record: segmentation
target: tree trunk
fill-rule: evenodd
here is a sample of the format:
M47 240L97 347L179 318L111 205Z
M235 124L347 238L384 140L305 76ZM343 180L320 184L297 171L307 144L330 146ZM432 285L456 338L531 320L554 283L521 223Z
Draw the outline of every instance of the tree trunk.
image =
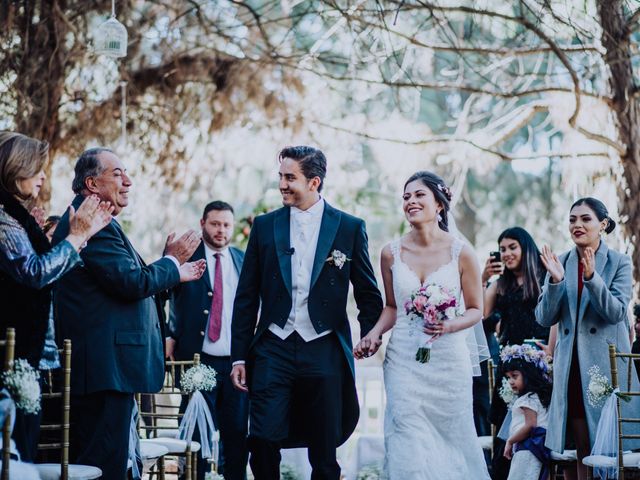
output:
M637 97L637 87L634 80L631 57L630 36L632 27L625 16L623 0L597 0L597 4L602 28L602 43L606 50L605 60L610 70L609 82L612 93L612 108L615 114L620 142L625 146L625 151L620 159L624 173L624 184L619 189L621 208L621 217L626 235L635 247L640 228L640 115ZM640 248L634 248L632 254L635 280L640 282Z
M50 177L52 161L60 142L59 127L59 105L64 90L65 70L69 52L64 44L69 28L58 13L66 9L66 0L42 0L38 2L24 2L24 12L14 21L20 26L22 55L17 72L14 89L19 92L15 122L17 131L26 135L49 142L50 146L50 161L46 168L47 177ZM50 201L51 191L50 182L46 182L39 196L38 203L46 204Z

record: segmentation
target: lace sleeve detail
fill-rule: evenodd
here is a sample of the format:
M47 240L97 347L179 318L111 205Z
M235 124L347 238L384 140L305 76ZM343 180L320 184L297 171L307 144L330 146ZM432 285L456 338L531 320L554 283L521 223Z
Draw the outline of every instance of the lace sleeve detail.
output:
M452 259L455 263L458 263L459 258L461 251L464 246L464 242L460 239L456 237L453 242L451 247L451 251Z
M400 239L397 239L390 242L389 246L393 257L394 263L395 264L398 260L400 252Z

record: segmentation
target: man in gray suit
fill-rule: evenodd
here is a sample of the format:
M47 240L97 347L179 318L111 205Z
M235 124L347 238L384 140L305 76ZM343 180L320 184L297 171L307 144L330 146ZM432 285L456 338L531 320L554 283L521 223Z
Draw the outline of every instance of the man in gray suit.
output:
M230 245L234 227L234 212L232 206L223 201L213 201L206 205L200 222L202 229L202 241L191 260L206 259L207 269L200 280L177 286L172 289L170 296L169 332L166 351L167 356L180 360L191 360L195 353L199 353L203 364L208 365L216 370L217 386L212 392L201 392L206 400L221 438L220 472L226 480L245 480L248 455L246 440L248 425L248 395L233 388L230 376L231 320L235 295L244 256L244 252ZM201 458L197 470L200 479L204 479L206 464ZM184 395L180 410L185 411L188 397Z
M132 183L121 160L110 149L94 148L84 152L76 162L73 189L77 195L72 204L76 209L85 196L93 194L115 206L114 219L101 232L90 239L80 253L83 263L58 281L55 296L55 306L60 338L72 339L71 407L71 460L77 463L97 466L102 469L103 478L118 480L126 478L129 432L135 392L156 392L161 388L164 377L164 320L159 295L179 283L198 279L204 271L204 261L186 263L199 243L198 234L191 230L174 242L170 235L162 259L147 266L137 253L115 218L128 204L128 196ZM68 211L62 218L53 238L54 245L66 237L69 226Z

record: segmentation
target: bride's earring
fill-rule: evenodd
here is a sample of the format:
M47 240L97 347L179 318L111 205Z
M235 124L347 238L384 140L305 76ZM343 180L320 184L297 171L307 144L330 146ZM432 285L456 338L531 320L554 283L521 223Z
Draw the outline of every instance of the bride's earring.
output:
M437 219L439 223L442 222L442 217L440 213L438 213L437 218Z

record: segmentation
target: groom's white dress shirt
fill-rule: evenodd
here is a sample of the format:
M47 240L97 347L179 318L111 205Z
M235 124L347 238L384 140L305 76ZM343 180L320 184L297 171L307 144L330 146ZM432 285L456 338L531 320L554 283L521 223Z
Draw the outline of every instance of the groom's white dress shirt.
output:
M294 249L291 258L292 288L292 308L285 326L281 328L275 324L269 325L269 330L283 340L295 331L302 337L304 341L308 342L329 334L332 330L326 330L320 333L316 332L311 321L308 309L308 301L313 267L325 203L322 198L307 210L301 210L295 207L290 208L290 246Z
M223 283L223 297L222 318L220 334L220 338L215 342L211 341L207 333L209 329L209 319L206 326L202 349L203 352L213 356L230 356L231 330L231 324L234 300L239 278L229 248L226 247L219 251L214 250L206 243L204 242L206 262L212 290L216 288L215 281L215 270L216 260L213 255L220 253Z

